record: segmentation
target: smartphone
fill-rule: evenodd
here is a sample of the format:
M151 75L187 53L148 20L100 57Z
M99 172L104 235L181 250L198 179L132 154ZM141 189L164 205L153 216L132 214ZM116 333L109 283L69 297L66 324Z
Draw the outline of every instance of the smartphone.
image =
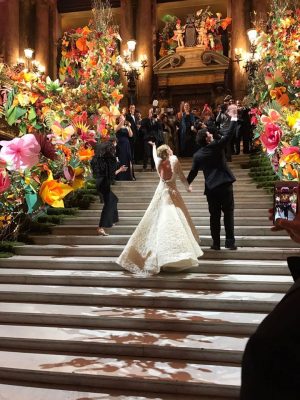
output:
M297 211L298 197L297 199L298 193L299 183L291 181L277 181L274 186L274 213L273 211L274 218L274 222L280 218L292 221L296 216Z

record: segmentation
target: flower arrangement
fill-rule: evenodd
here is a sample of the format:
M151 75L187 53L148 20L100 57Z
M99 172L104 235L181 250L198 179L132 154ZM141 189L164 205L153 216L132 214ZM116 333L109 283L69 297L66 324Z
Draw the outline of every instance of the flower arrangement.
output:
M257 51L260 56L259 68L250 90L248 101L253 107L251 111L252 122L255 127L255 140L259 140L263 150L268 156L275 172L280 180L299 180L300 172L300 51L300 10L293 1L273 0L268 20L264 27L255 25L258 32Z
M59 72L60 79L53 81L48 77L43 76L38 70L28 71L19 65L15 66L0 65L0 114L9 126L15 127L19 133L14 139L0 141L0 214L1 240L7 232L11 233L16 231L24 215L32 213L46 206L57 207L64 207L64 198L70 193L84 186L86 180L90 175L89 162L94 153L93 147L98 140L108 140L114 130L115 120L119 113L118 106L122 97L119 80L117 58L117 42L119 38L117 30L108 17L110 13L100 0L94 0L93 19L89 26L65 33L62 42L62 56ZM103 20L102 15L106 23L104 31L99 30L103 26L98 22Z

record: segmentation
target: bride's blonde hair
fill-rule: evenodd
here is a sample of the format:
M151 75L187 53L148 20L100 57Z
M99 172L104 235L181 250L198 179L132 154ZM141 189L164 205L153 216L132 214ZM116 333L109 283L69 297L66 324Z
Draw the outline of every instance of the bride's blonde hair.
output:
M169 146L164 144L164 145L159 146L157 149L157 156L161 158L162 160L166 160L169 156L168 152L169 148Z

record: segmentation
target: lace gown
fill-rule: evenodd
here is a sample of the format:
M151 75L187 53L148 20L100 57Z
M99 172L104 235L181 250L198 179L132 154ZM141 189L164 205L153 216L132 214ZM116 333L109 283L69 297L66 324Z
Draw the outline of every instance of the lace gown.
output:
M130 238L124 250L117 260L117 263L130 272L141 275L151 275L158 274L163 266L166 270L175 272L189 267L198 265L198 259L203 253L198 243L199 239L197 232L182 198L176 186L177 175L188 190L188 183L183 173L179 162L176 156L171 156L170 161L172 172L172 179L165 181L161 178L153 197L142 219L134 232ZM154 149L154 158L157 171L162 160L156 156L156 150Z

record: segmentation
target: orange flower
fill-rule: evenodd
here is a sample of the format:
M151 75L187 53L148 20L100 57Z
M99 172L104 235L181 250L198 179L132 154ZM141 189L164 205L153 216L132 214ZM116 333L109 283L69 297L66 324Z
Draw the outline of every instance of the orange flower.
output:
M69 160L71 156L72 153L71 152L70 148L66 147L68 146L61 145L57 147L59 148L57 149L61 150L64 154L67 160Z
M299 178L299 174L297 170L293 168L291 164L286 164L285 168L282 169L284 176L288 177L289 175L291 176L296 180L300 179Z
M111 93L111 97L116 101L114 102L119 103L122 98L123 98L123 94L120 94L118 90L116 89Z
M272 99L277 101L282 107L287 106L289 103L289 98L287 94L284 92L286 92L286 88L284 87L277 87L271 90L270 91L270 95Z
M91 159L94 155L94 150L90 148L86 148L82 147L78 150L77 154L80 160L83 161L87 161Z

